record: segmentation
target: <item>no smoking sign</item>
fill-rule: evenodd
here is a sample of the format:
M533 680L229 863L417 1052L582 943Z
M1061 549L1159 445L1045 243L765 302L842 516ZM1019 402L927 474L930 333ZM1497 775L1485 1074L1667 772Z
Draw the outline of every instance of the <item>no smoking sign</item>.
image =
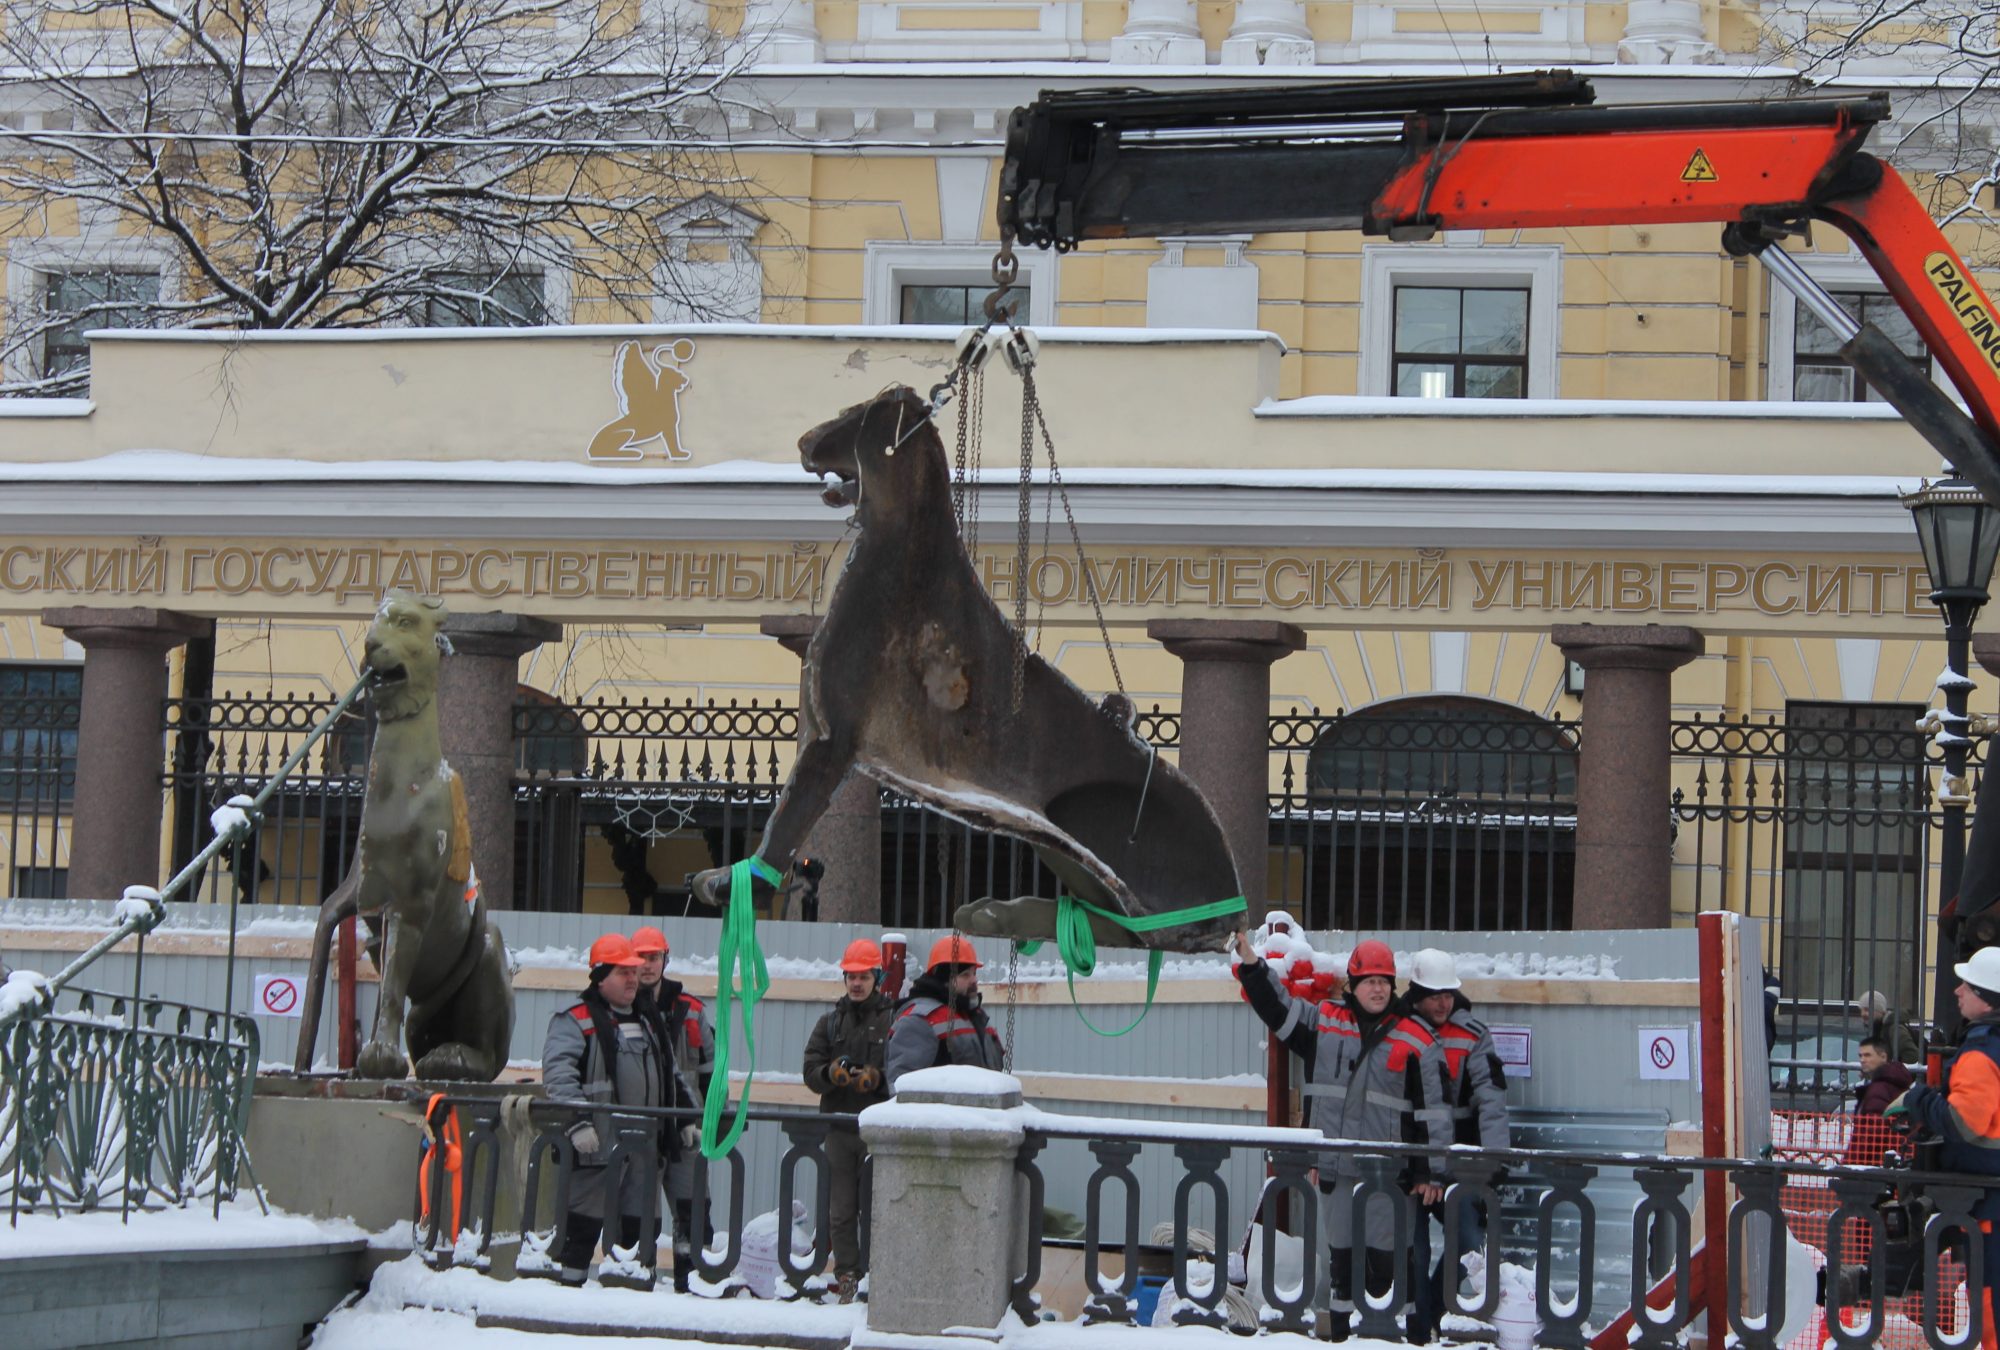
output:
M1638 1029L1639 1077L1643 1080L1690 1080L1689 1030L1685 1026L1668 1028L1642 1028Z
M257 975L254 981L254 1006L256 1014L264 1016L298 1018L302 1016L302 982L300 978L288 975Z

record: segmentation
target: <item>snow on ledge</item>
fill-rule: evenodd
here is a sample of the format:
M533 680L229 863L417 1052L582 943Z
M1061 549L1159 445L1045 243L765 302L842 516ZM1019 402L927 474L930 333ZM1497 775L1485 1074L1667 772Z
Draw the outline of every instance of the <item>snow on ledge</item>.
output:
M375 1238L350 1221L303 1216L275 1210L266 1215L253 1199L246 1196L222 1206L219 1217L211 1216L211 1200L201 1199L188 1208L138 1212L123 1223L115 1206L107 1211L61 1215L43 1213L23 1214L13 1226L0 1225L0 1263L13 1259L166 1252L274 1249L375 1242ZM408 1224L398 1224L393 1233L407 1233Z
M1282 400L1266 399L1252 411L1257 418L1422 417L1518 419L1546 417L1686 418L1737 418L1812 421L1901 421L1901 414L1887 404L1756 400L1540 399L1417 398L1382 396L1316 395Z
M249 331L237 330L89 330L85 339L252 347L279 344L314 344L431 343L441 341L521 342L689 337L854 341L911 341L954 344L967 325L691 323L660 325L572 325L525 328L434 327ZM1265 344L1286 352L1284 341L1274 333L1257 329L1151 328L1074 325L1033 328L1034 336L1044 344L1163 345L1196 343Z

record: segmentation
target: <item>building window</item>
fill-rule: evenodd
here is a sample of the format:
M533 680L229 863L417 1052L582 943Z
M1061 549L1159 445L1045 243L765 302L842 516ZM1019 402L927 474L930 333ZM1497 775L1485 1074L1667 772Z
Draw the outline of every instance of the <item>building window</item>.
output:
M1358 392L1366 397L1554 399L1558 395L1557 320L1561 300L1562 250L1554 245L1488 245L1469 238L1460 243L1455 233L1445 244L1370 244L1363 249Z
M83 669L80 665L22 665L0 665L0 801L24 804L31 812L35 804L50 805L67 804L74 792Z
M1793 400L1798 401L1849 402L1881 402L1882 396L1837 355L1841 342L1812 312L1798 305L1795 316L1793 356ZM1933 369L1927 346L1894 298L1880 292L1848 290L1829 292L1842 308L1859 322L1876 326L1929 378Z
M993 290L992 282L981 284L905 284L900 289L899 322L910 324L971 325L985 322L984 303ZM1032 312L1032 288L1017 286L1009 290L1007 301L1017 306L1014 313L1018 316Z
M1393 392L1400 397L1521 398L1526 396L1530 290L1526 288L1451 287L1403 285L1394 290L1393 357Z
M84 333L100 329L153 327L161 290L159 272L111 268L79 268L45 273L44 312L57 324L44 335L42 373L46 379L87 366L90 351Z
M1786 705L1787 740L1782 794L1775 803L1783 829L1781 964L1784 995L1805 1005L1842 1010L1863 992L1879 992L1907 1017L1917 1009L1923 981L1921 936L1924 926L1925 836L1929 823L1922 735L1909 730L1924 711L1922 705L1792 702Z
M994 287L990 278L993 245L877 241L866 244L863 290L863 322L872 325L907 323L960 327L984 321L983 303ZM1015 310L1016 322L1033 327L1054 327L1059 255L1049 251L1027 250L1019 255L1020 271L1009 298L1022 298Z
M487 327L496 328L545 326L550 320L542 273L526 271L487 272L448 271L431 274L430 284L438 290L424 300L422 327Z

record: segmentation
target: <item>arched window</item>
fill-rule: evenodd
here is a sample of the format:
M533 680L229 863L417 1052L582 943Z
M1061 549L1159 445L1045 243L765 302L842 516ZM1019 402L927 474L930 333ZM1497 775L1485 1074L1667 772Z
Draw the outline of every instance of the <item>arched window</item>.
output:
M1307 758L1305 810L1277 824L1275 840L1289 855L1309 926L1386 930L1550 930L1570 927L1578 729L1514 706L1473 697L1441 695L1391 701L1329 719L1314 740Z

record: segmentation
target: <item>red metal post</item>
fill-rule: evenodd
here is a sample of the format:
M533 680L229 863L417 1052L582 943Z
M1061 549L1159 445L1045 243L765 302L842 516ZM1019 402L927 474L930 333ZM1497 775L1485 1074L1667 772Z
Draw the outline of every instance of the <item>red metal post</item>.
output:
M337 1003L337 1060L339 1068L344 1071L353 1070L357 1061L359 1044L357 970L357 919L350 915L340 924L336 955L338 988Z
M884 994L892 1002L899 999L906 971L907 939L901 934L885 934L881 943L885 960L882 983Z
M1700 1015L1700 1048L1703 1155L1710 1158L1728 1157L1727 1114L1730 1108L1726 1084L1727 1057L1724 1018L1726 1004L1723 913L1712 911L1697 915ZM1729 1333L1727 1314L1727 1253L1728 1183L1721 1169L1704 1174L1704 1250L1707 1277L1702 1287L1710 1347L1721 1346Z

